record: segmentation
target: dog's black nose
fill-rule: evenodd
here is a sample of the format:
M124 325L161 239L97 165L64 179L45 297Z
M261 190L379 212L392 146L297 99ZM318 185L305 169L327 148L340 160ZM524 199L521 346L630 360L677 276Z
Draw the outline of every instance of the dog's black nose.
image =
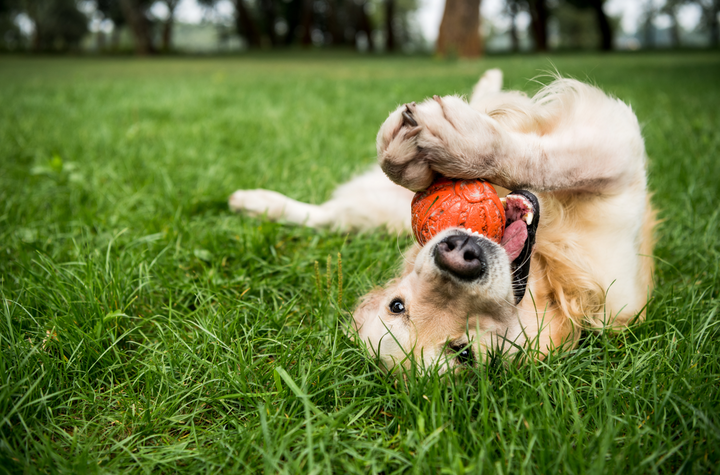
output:
M467 234L460 234L447 237L437 244L435 252L435 261L438 266L446 271L451 273L457 277L466 280L474 280L479 278L485 273L486 267L486 261L484 253L476 238Z

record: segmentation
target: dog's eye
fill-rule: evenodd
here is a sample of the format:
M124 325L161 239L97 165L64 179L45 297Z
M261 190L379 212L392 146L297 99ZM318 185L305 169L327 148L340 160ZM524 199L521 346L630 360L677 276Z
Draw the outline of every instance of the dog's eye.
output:
M472 352L471 347L466 345L460 345L456 346L451 346L450 348L453 352L459 364L469 366L473 366L474 362L474 356Z
M390 303L389 308L391 312L397 314L401 313L405 311L405 307L402 301L402 300L396 298Z

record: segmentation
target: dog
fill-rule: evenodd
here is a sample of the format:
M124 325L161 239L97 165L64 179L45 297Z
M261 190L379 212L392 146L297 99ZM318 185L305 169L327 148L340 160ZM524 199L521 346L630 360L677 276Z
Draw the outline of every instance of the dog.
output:
M393 232L410 231L410 206L414 193L425 189L439 176L457 179L485 179L493 185L506 206L506 236L500 244L466 228L450 228L439 233L423 246L416 245L403 254L404 266L396 278L362 298L353 315L356 334L388 369L416 364L442 372L481 362L492 351L527 354L542 359L550 351L577 346L582 330L621 330L634 321L643 319L653 284L653 229L656 220L646 183L646 153L639 123L630 106L583 82L558 77L532 97L516 91L502 91L502 71L489 69L479 80L469 102L458 96L434 97L418 103L403 104L390 114L377 135L378 166L338 188L330 201L319 205L305 204L269 190L239 190L228 199L231 210L314 227L332 227L345 231L384 227Z

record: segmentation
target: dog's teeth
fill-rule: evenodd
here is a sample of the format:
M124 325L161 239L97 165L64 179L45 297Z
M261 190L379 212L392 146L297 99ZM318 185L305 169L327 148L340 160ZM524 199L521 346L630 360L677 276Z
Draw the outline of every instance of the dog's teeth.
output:
M527 224L527 225L531 225L532 222L534 217L534 213L532 212L530 212L526 214L524 218Z
M504 208L507 208L507 198L505 197L501 197L500 200Z

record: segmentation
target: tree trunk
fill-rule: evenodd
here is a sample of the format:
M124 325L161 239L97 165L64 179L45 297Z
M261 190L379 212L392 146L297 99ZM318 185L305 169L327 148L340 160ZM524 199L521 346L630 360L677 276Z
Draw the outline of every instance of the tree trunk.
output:
M720 25L718 19L718 14L720 14L720 0L714 0L711 6L710 19L710 47L717 48L720 44Z
M162 38L162 43L161 47L163 52L169 52L171 48L172 34L174 19L174 12L176 7L179 2L178 0L165 0L165 3L168 9L169 13L167 19L163 25Z
M43 49L45 42L43 38L43 34L44 26L41 20L40 6L31 1L26 4L26 12L25 12L32 21L34 25L31 42L31 47L33 51L38 52Z
M535 47L537 51L543 52L548 50L547 39L547 30L548 12L545 0L530 0L529 3L533 35L535 42Z
M260 35L248 9L243 0L235 0L236 13L235 18L237 32L240 36L244 36L250 48L259 47L261 44Z
M291 0L287 5L285 11L285 19L287 23L288 30L284 40L286 45L290 45L294 43L297 37L297 31L300 24L303 13L304 0Z
M671 35L670 35L672 43L672 47L676 48L680 46L681 41L680 40L680 27L677 18L677 14L674 8L667 13L670 17L671 21L670 31Z
M358 12L358 26L357 31L361 31L365 33L367 38L368 44L368 51L374 51L375 47L374 46L372 35L372 25L369 17L365 9L367 5L367 2L364 2L357 6Z
M256 48L260 46L260 34L253 20L249 10L245 4L244 0L235 0L235 26L240 36L244 36L247 41L250 48Z
M302 31L301 44L304 46L310 46L312 43L312 39L313 13L313 0L303 0L302 17L301 21Z
M483 52L482 42L480 34L480 6L481 0L446 0L445 8L439 30L437 42L436 51L439 55L444 56L455 54L460 57L480 57Z
M115 26L112 31L111 38L111 43L110 47L113 52L118 52L120 45L120 35L121 31L119 26Z
M395 16L395 0L385 0L386 12L385 18L386 26L386 51L391 52L395 50L395 38L393 24Z
M106 48L106 37L105 33L101 30L96 32L96 49L98 53L103 52Z
M655 49L655 30L653 21L655 16L654 12L648 11L644 26L644 47L648 49Z
M509 5L510 23L510 27L511 51L516 54L519 50L519 39L518 35L516 19L518 12L518 8L517 3L511 1Z
M43 43L42 38L40 31L40 27L36 21L32 37L32 50L35 52L39 52L42 48Z
M172 26L173 26L171 17L163 24L162 39L162 46L161 44L162 51L166 53L170 51L172 31Z
M337 0L327 0L328 8L328 13L327 17L328 23L328 28L330 35L331 39L330 44L334 45L338 45L343 43L344 39L344 35L343 35L339 24Z
M127 23L130 27L135 40L135 50L137 55L146 55L153 54L155 51L153 46L149 22L145 15L144 9L134 0L120 0L120 4Z
M266 33L269 39L270 44L274 47L278 44L278 39L275 31L275 27L276 15L274 1L272 0L261 0L260 4L263 12Z
M592 0L591 4L596 13L598 28L601 38L599 47L603 51L611 51L613 48L613 35L610 23L603 9L604 0Z

